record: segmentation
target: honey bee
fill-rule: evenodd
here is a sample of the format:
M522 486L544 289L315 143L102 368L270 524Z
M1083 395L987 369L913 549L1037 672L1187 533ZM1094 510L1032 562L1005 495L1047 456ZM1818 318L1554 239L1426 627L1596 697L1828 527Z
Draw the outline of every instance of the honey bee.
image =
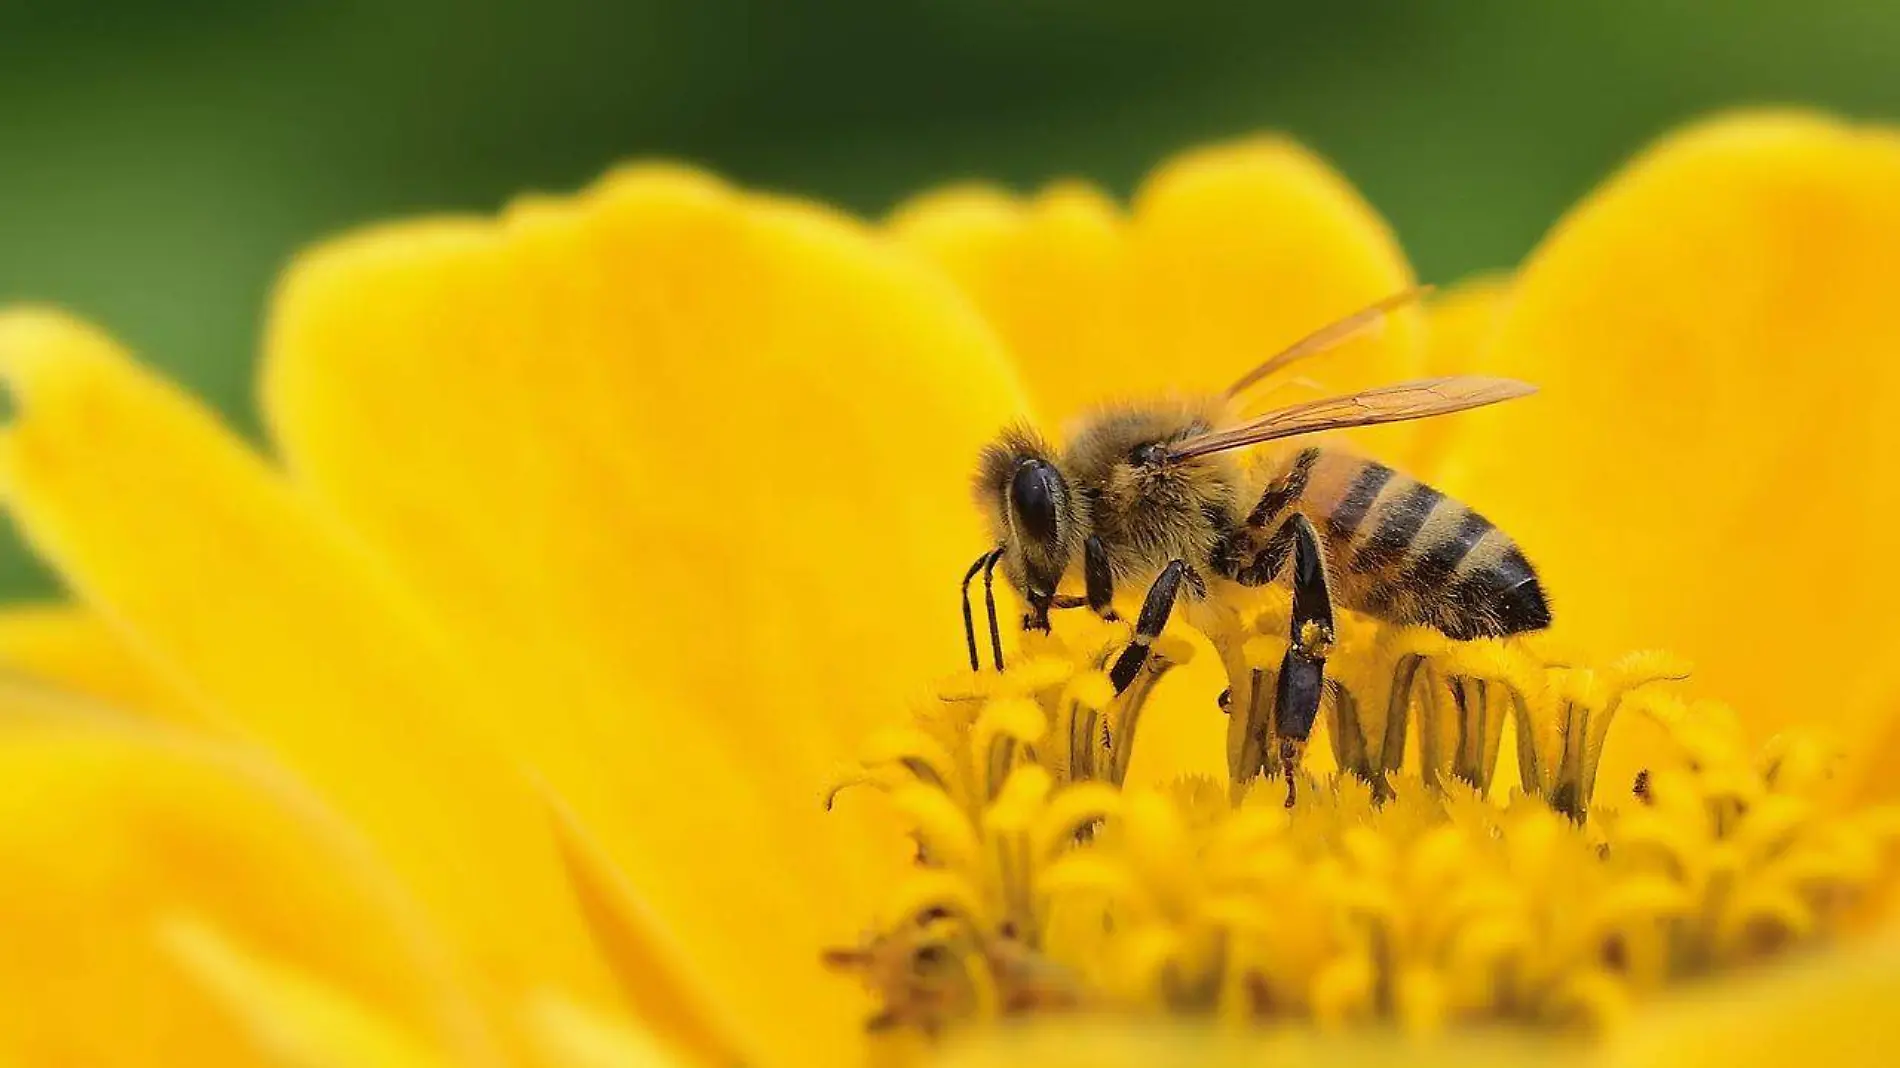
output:
M980 457L974 491L995 543L964 575L963 614L972 670L981 669L968 587L983 573L993 660L1003 668L992 577L998 566L1027 607L1023 628L1048 630L1051 609L1085 607L1114 620L1114 591L1125 583L1149 583L1131 642L1109 670L1117 693L1132 684L1180 597L1207 598L1211 582L1260 587L1287 575L1293 590L1292 644L1281 672L1276 716L1283 741L1303 744L1318 710L1335 603L1392 623L1427 625L1455 639L1511 635L1547 627L1552 615L1535 570L1512 539L1468 506L1390 467L1333 446L1311 445L1246 468L1237 461L1236 450L1313 433L1449 414L1528 395L1534 387L1510 379L1470 376L1425 379L1292 405L1246 420L1237 415L1242 392L1289 365L1382 326L1391 313L1422 295L1418 289L1404 291L1324 327L1259 365L1220 395L1161 399L1106 408L1081 419L1060 450L1028 425L1008 428ZM1085 596L1058 594L1064 578L1079 564Z

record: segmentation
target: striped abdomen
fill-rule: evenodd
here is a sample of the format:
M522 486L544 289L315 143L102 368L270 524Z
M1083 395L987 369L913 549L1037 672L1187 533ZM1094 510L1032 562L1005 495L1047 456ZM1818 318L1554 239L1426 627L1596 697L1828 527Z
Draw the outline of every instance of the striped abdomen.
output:
M1325 542L1334 600L1346 607L1393 622L1426 625L1456 639L1513 634L1547 627L1552 619L1536 572L1510 537L1465 505L1385 465L1345 452L1310 447L1292 456L1275 476L1247 522L1264 554L1286 541L1274 537L1287 516L1296 511L1311 519ZM1248 577L1261 581L1274 560L1263 558Z

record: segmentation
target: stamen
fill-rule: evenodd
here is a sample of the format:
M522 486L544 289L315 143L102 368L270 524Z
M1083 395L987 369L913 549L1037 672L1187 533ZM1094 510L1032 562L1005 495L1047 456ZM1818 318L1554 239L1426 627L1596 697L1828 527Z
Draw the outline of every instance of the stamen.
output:
M881 1006L868 1027L928 1037L1027 1014L1090 1010L1208 1015L1232 1025L1302 1020L1324 1028L1382 1021L1419 1034L1467 1023L1603 1030L1669 985L1787 952L1844 930L1868 895L1895 877L1900 811L1823 805L1834 755L1813 737L1784 734L1756 755L1725 707L1672 694L1688 667L1663 653L1636 653L1599 668L1552 660L1527 641L1454 642L1423 628L1394 627L1346 613L1325 621L1300 613L1291 594L1269 590L1244 611L1206 609L1196 621L1227 669L1228 782L1186 779L1159 790L1128 785L1142 713L1162 677L1193 648L1165 631L1121 694L1103 670L1127 644L1130 628L1083 616L1055 634L1025 634L1011 670L955 680L909 727L875 734L838 786L869 785L884 793L922 847L913 871L891 889L886 917L860 945L827 953L827 963L864 981ZM1633 714L1656 723L1669 741L1627 790L1598 801L1598 765L1613 724ZM1326 731L1336 770L1302 771L1312 729ZM1284 803L1253 787L1284 774Z

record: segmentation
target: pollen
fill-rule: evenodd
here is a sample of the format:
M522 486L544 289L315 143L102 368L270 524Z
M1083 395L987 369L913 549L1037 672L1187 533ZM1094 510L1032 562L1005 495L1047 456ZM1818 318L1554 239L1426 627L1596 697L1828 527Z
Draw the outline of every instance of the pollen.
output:
M1307 621L1302 623L1299 636L1299 644L1302 650L1313 656L1326 656L1331 653L1332 635L1328 628L1316 622Z
M1275 676L1287 647L1289 605L1269 594L1251 609L1197 622L1228 671L1230 691L1205 714L1228 717L1228 781L1196 776L1139 788L1126 781L1144 710L1162 677L1196 653L1189 641L1165 634L1136 681L1118 696L1104 673L1128 628L1093 621L1049 635L1030 634L1010 671L958 676L907 727L873 736L833 790L865 785L880 790L914 838L916 858L858 944L827 952L828 964L867 986L877 1006L870 1028L916 1043L1018 1017L1095 1011L1139 1018L1188 1014L1238 1026L1394 1027L1421 1034L1476 1023L1592 1033L1614 1027L1632 1006L1667 989L1850 934L1899 862L1900 810L1840 807L1826 790L1834 757L1819 740L1791 733L1752 748L1726 707L1679 695L1689 667L1667 654L1643 651L1594 668L1555 658L1529 640L1467 642L1345 614L1332 641L1322 722L1307 749L1274 735ZM1636 780L1600 785L1598 767L1613 725L1636 716L1655 724L1666 743Z

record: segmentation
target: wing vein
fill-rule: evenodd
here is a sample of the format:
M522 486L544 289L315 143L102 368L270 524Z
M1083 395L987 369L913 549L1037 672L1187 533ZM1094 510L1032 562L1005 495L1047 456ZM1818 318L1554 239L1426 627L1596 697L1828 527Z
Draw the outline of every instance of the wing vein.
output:
M1511 379L1477 376L1450 376L1406 382L1308 402L1277 409L1245 423L1189 438L1175 444L1168 454L1172 460L1181 460L1299 435L1431 417L1498 403L1535 393L1535 386Z

